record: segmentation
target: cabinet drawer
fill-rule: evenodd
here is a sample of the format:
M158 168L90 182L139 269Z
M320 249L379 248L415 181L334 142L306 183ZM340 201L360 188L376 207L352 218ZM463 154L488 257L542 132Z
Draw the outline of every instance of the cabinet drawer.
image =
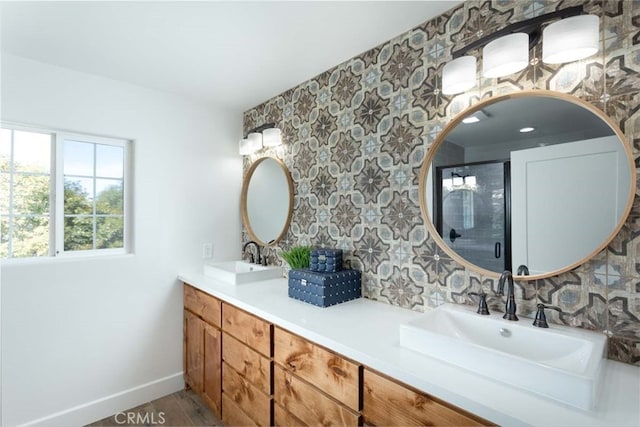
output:
M189 285L185 284L183 297L184 301L184 307L214 326L220 327L221 321L221 301L205 293L194 288Z
M271 362L272 361L226 333L223 333L222 341L223 345L223 360L242 376L266 394L271 394Z
M222 395L222 420L226 426L258 426L258 424L253 420L237 406L229 396L224 393Z
M359 380L360 370L358 365L336 354L322 348L302 338L275 327L274 338L274 361L312 384L326 393L355 411L360 410L359 387Z
M290 427L307 426L303 422L281 406L275 402L274 407L274 426Z
M386 378L365 368L364 373L364 390L363 416L366 423L381 426L423 426L427 425L448 426L476 426L493 424L446 403L442 402L423 393L415 391L409 387Z
M360 418L358 414L327 396L311 385L276 365L274 369L274 398L276 403L287 409L289 413L300 420L303 424L310 425L335 426L357 426Z
M229 365L223 361L222 376L222 384L223 394L229 398L249 417L258 425L267 426L271 424L272 414L272 401L270 397L259 390L243 378Z
M223 330L267 357L271 357L271 325L263 320L256 317L228 304L222 303Z

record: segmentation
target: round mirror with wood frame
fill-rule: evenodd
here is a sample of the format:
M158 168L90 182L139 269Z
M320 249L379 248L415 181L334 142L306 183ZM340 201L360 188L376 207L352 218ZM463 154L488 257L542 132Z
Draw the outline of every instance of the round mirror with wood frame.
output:
M283 238L287 231L291 220L293 208L293 182L289 171L286 166L281 160L270 157L263 157L254 161L249 168L244 178L241 195L241 213L244 226L251 239L263 246L272 246L276 244Z
M621 229L631 209L635 192L636 172L631 149L619 127L599 109L576 97L551 91L540 90L520 92L495 97L479 103L458 114L443 130L428 152L420 171L419 192L421 211L430 235L451 258L469 269L490 277L498 277L503 270L510 270L517 277L535 280L560 274L583 264L607 246Z

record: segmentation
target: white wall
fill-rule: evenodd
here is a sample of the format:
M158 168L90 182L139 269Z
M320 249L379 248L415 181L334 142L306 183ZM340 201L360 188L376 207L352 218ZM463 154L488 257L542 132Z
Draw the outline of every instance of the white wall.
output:
M182 386L182 295L175 276L180 272L202 269L201 246L203 242L214 242L214 258L221 260L238 258L240 251L240 230L239 199L242 171L235 141L241 133L240 111L222 111L175 96L10 55L3 55L1 65L2 119L72 131L134 139L134 255L106 258L4 263L1 270L2 404L2 424L76 425L87 423L178 389Z

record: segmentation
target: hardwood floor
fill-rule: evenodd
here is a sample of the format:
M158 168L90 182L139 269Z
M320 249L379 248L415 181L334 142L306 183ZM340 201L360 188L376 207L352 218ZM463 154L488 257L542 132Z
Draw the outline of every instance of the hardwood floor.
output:
M142 426L181 427L223 426L223 424L192 390L183 390L150 402L90 424L86 427Z

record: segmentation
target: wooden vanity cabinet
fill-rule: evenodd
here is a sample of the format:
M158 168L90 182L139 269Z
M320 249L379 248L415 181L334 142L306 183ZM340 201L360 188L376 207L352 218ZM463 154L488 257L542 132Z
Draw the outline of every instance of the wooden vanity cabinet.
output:
M379 426L424 426L428 425L447 426L490 426L494 424L447 403L441 401L401 383L365 368L363 383L363 417L366 425Z
M356 426L360 424L360 395L359 391L361 371L360 365L276 326L274 334L274 360L276 364L274 372L274 399L276 403L276 425L291 425Z
M220 417L221 411L221 354L222 336L220 328L221 302L213 297L185 284L183 289L184 293L184 309L183 313L184 343L183 349L184 357L184 371L185 383L201 396L204 402Z
M276 426L355 426L363 424L377 426L477 426L494 424L361 365L325 348L185 284L184 289L184 372L186 384L199 394L227 426Z
M271 355L273 346L272 342L273 326L269 323L237 308L227 303L222 303L222 361L222 419L226 425L245 425L268 426L273 424L272 373L273 367Z

